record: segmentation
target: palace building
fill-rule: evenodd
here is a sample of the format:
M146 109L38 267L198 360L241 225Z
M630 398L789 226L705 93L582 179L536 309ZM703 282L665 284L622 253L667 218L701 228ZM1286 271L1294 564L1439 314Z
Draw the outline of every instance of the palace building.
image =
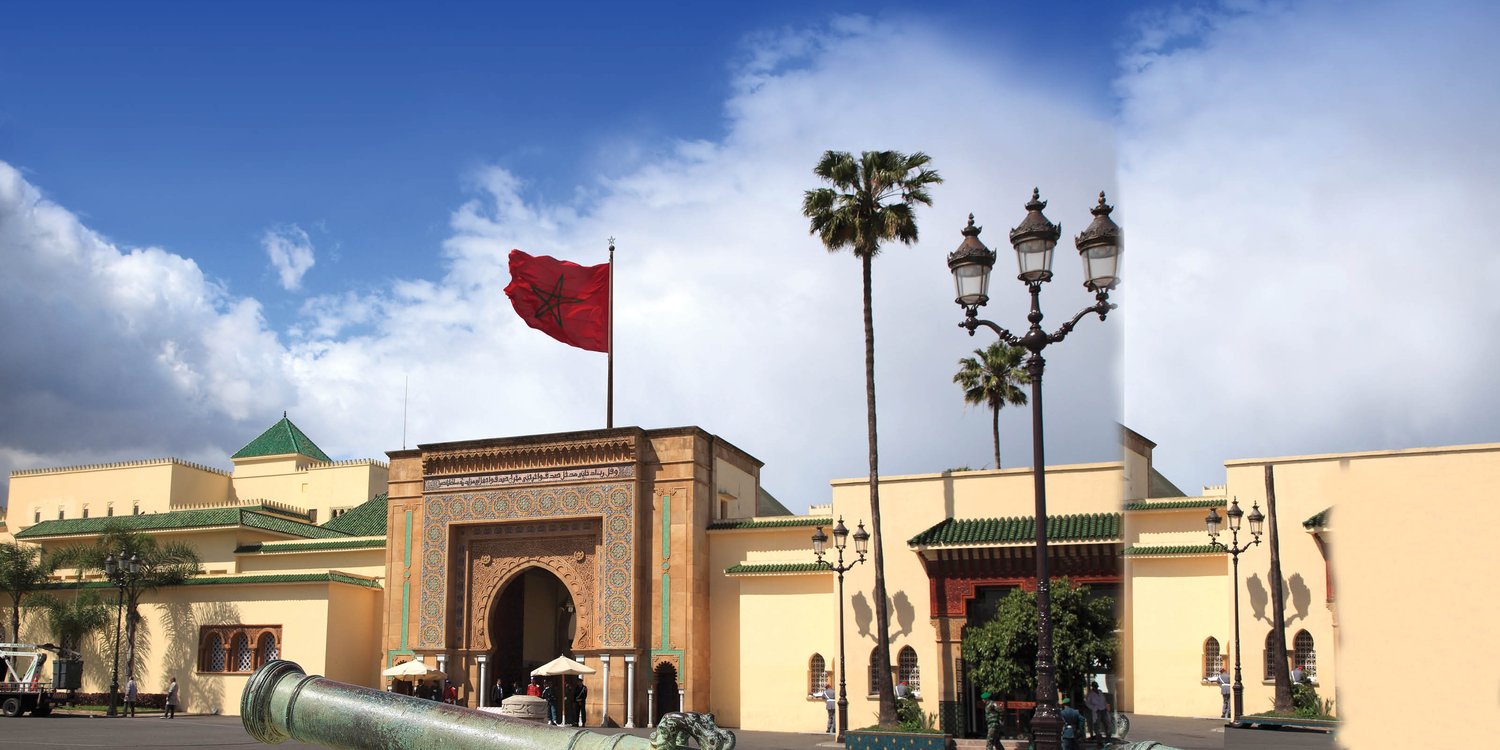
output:
M287 658L335 679L382 688L381 670L417 657L448 675L471 707L490 702L487 686L524 680L535 667L562 654L591 666L586 722L642 727L671 710L712 711L722 726L764 730L821 732L827 715L810 692L847 674L851 728L870 724L876 711L872 565L859 563L845 577L842 603L834 574L815 562L810 539L817 527L869 525L868 480L834 480L828 498L795 515L762 488L760 460L700 427L616 429L430 444L388 453L388 460L332 460L286 417L232 456L228 471L171 459L12 472L6 531L45 550L89 542L110 524L196 546L204 562L199 576L145 595L136 674L148 693L177 676L186 711L234 713L249 673L270 658ZM1270 668L1278 659L1316 674L1323 697L1338 700L1358 669L1343 658L1342 598L1367 591L1332 537L1335 521L1361 523L1371 511L1438 488L1463 499L1500 474L1500 445L1230 461L1224 484L1188 497L1152 467L1154 443L1125 429L1121 461L1047 467L1050 569L1115 600L1120 626L1118 658L1104 685L1124 711L1177 716L1218 716L1218 688L1202 681L1233 661L1234 586L1240 586L1239 626L1247 712L1268 708ZM882 534L886 567L893 675L949 733L983 734L979 689L968 678L961 647L964 630L987 621L1008 591L1035 588L1032 473L1022 468L881 477ZM1268 543L1243 553L1236 585L1230 556L1208 544L1204 515L1266 505L1266 465L1273 466L1286 618L1286 653L1269 648ZM86 690L103 691L110 681L111 633L84 643ZM60 597L81 590L113 591L99 573L63 570L50 585ZM22 636L51 641L39 613L27 613Z

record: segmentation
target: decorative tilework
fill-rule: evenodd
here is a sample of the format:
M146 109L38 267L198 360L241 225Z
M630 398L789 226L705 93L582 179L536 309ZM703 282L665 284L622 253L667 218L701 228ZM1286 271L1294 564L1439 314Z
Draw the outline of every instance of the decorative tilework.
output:
M454 523L524 520L576 516L601 517L604 531L603 580L610 584L601 592L602 606L596 622L602 648L629 648L633 641L632 607L634 596L631 573L634 561L634 483L610 483L576 487L529 487L426 496L422 521L423 565L418 607L420 648L443 648L447 600L446 578L450 536L449 527Z

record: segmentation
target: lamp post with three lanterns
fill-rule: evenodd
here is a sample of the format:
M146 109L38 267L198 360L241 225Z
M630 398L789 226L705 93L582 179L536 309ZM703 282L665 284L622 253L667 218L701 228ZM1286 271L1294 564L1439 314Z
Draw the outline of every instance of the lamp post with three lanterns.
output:
M839 686L837 728L837 742L844 742L848 721L848 704L846 684L843 581L845 573L856 565L865 561L870 535L865 529L861 520L853 534L857 558L845 565L844 552L850 534L841 516L833 530L834 544L837 556L837 565L824 559L828 538L820 525L811 538L816 559L816 563L836 572L838 581L839 630Z
M1214 507L1204 520L1211 540L1210 546L1225 550L1232 557L1234 596L1234 680L1232 689L1233 701L1232 723L1236 723L1243 714L1243 685L1241 676L1239 602L1238 556L1260 542L1264 517L1255 502L1248 517L1252 540L1241 546L1238 542L1238 532L1245 514L1235 498L1226 512L1231 538L1231 543L1227 546L1218 541L1219 530L1222 520Z
M960 247L948 256L948 265L954 276L957 295L955 301L965 310L965 318L960 324L972 336L980 325L992 330L1008 345L1019 346L1031 352L1025 363L1031 386L1033 469L1035 507L1036 598L1038 614L1036 710L1032 722L1038 750L1058 750L1061 745L1061 717L1058 705L1053 652L1046 509L1042 382L1045 362L1040 353L1049 345L1061 342L1085 315L1096 314L1102 320L1117 306L1108 301L1109 292L1118 284L1118 265L1121 252L1121 230L1109 216L1112 210L1101 191L1092 223L1074 239L1085 268L1084 286L1095 294L1095 304L1081 310L1053 334L1043 330L1039 298L1042 284L1052 279L1052 252L1061 234L1061 226L1051 223L1041 212L1046 205L1035 189L1024 219L1009 235L1019 263L1019 278L1030 292L1029 329L1020 337L994 323L977 317L977 309L986 304L989 276L997 257L977 238L981 230L970 215Z
M117 589L117 626L114 639L113 652L113 663L107 712L107 716L117 716L117 707L119 703L119 688L118 675L124 592L141 573L141 565L137 555L132 555L127 559L123 550L118 556L108 555L105 562L105 574Z

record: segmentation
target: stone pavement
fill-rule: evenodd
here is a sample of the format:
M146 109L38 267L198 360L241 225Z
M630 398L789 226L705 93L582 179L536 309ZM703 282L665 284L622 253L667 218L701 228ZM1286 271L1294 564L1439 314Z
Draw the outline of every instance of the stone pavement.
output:
M168 721L157 716L122 719L56 714L45 718L26 717L0 718L0 750L27 748L168 748L179 749L210 748L266 748L246 735L238 717L183 715ZM1183 750L1270 750L1284 748L1339 750L1332 734L1240 729L1226 729L1221 720L1131 715L1130 741L1152 739ZM815 750L819 748L841 748L828 734L767 732L734 730L737 737L737 750ZM607 734L626 733L645 737L651 729L590 729ZM289 741L278 748L310 748L314 746ZM1084 743L1084 749L1093 748L1092 743Z

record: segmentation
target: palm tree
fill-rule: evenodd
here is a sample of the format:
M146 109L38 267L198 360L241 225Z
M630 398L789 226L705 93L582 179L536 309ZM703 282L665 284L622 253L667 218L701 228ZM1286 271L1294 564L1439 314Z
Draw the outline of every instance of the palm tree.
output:
M56 567L55 561L51 557L44 555L39 547L12 541L0 545L0 591L8 595L11 601L9 640L19 642L20 611L27 599L43 585Z
M973 357L960 358L959 363L960 368L952 380L963 388L965 402L975 405L988 405L992 411L992 431L995 455L995 469L1002 468L998 424L998 416L1004 405L1025 406L1028 401L1026 392L1020 387L1030 383L1030 379L1021 364L1026 354L1025 349L997 341L983 349L976 349Z
M141 619L139 605L142 595L159 588L177 585L198 572L202 561L193 545L178 541L160 543L153 537L112 524L105 528L96 544L86 554L86 568L104 571L106 556L115 555L125 558L134 556L139 559L140 573L125 579L123 594L126 618L126 674L134 674L137 629Z
M45 610L49 629L62 647L76 651L80 650L84 639L92 633L105 630L109 626L110 608L97 592L84 590L65 601L44 593L36 597ZM51 557L59 568L74 568L76 582L82 582L86 563L91 549L83 546L71 546L55 551Z
M816 234L831 253L848 247L862 264L866 391L870 479L871 531L874 538L873 568L875 620L877 628L877 668L881 677L877 683L880 725L894 725L897 721L889 649L889 620L883 561L879 492L871 280L871 263L884 241L897 240L908 246L917 240L918 232L914 214L915 204L932 205L927 186L943 182L939 174L928 167L931 158L920 151L909 155L894 151L865 151L857 161L849 152L826 151L813 170L815 175L833 186L805 191L802 213L810 219L810 234Z

